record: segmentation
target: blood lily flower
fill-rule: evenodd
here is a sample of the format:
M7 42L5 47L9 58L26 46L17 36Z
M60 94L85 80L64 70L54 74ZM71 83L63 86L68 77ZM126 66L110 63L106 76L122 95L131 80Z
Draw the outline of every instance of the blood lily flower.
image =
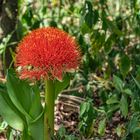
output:
M38 79L38 80L45 77L47 79L53 79L58 78L56 79L62 80L63 73L64 73L72 69L76 69L79 65L80 55L78 46L74 38L72 37L67 33L57 28L49 27L45 28L43 28L37 29L28 34L21 42L18 46L17 50L15 66L21 68L20 74L20 78L23 79L29 78L30 79Z
M56 98L58 94L56 92L55 88L56 84L54 79L57 79L62 80L63 74L74 69L77 69L80 59L80 52L77 44L74 38L72 37L67 33L59 29L51 27L46 27L48 28L43 28L37 29L28 34L21 42L18 47L17 50L15 62L15 66L20 69L19 74L21 79L26 79L28 78L32 80L33 79L43 79L45 84L45 109L46 107L44 114L44 140L51 140L51 136L54 135L54 105L55 98Z

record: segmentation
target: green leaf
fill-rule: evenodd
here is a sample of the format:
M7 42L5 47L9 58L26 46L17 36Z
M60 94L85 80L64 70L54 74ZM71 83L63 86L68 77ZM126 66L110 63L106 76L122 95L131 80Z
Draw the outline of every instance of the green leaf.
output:
M107 19L106 18L106 23L109 29L114 33L119 36L122 36L123 34L124 33L120 31L114 22L115 21L111 21Z
M131 63L129 57L126 55L123 55L121 58L120 63L119 67L120 65L120 70L123 76L125 77L128 73L130 69Z
M30 123L29 126L30 134L33 140L43 140L44 138L44 118L43 113L42 115L38 120L33 123Z
M34 18L33 17L33 13L31 5L28 5L28 7L25 12L23 16L22 17L22 22L27 24L28 26L32 25L32 22Z
M87 110L87 106L88 104L86 102L80 105L80 116L84 116L83 115L86 111Z
M4 37L1 44L0 45L0 54L2 54L5 50L7 46L9 41L10 41L11 38L13 33L10 34L8 34L5 38Z
M116 95L114 95L105 102L108 104L110 104L119 103L118 99Z
M107 113L108 115L113 112L119 109L120 108L120 104L117 104L113 105Z
M130 133L134 133L136 127L137 128L139 125L139 119L140 115L137 113L133 114L133 115L130 120L128 126L128 130Z
M65 140L78 140L78 138L77 138L73 135L65 135Z
M126 117L128 113L128 105L127 96L122 95L120 102L120 109L122 113L123 116Z
M32 104L31 99L31 97L30 92L31 94L31 89L29 85L24 81L19 80L16 76L13 70L11 69L9 69L7 73L7 80L6 87L7 85L8 94L10 98L13 103L18 109L19 110L27 117L31 120L32 118L28 113L30 108L31 102Z
M131 90L129 89L125 89L124 88L123 93L125 93L130 96L132 96L133 95Z
M118 77L114 75L113 76L113 84L116 89L120 92L122 92L123 88L123 81Z
M85 23L90 27L88 28L92 28L93 24L95 24L98 20L98 11L96 10L94 11L89 11L85 16Z
M93 16L94 16L93 12L88 12L85 16L85 20L86 24L90 27L88 28L92 28L94 18L93 20Z
M68 86L70 81L70 76L67 74L65 74L65 75L62 82L58 81L59 80L55 81L55 100L57 98L58 94Z
M112 33L117 35L118 36L122 36L123 34L124 33L120 31L116 25L114 21L112 21L107 18L108 16L108 15L105 10L103 10L102 15L102 19L103 23L102 24L102 28L105 30L110 29L110 30Z
M66 130L64 126L61 126L59 130L58 129L58 133L62 139L65 135L66 133Z
M113 44L114 44L114 34L110 35L110 36L106 41L104 45L104 47L105 53L109 54L111 52Z
M53 20L51 20L49 24L51 27L57 27L57 22Z
M4 88L1 84L0 89L0 115L2 115L2 116L11 127L17 130L23 131L24 126L24 122L22 118L20 113L17 109L13 104L10 99L7 93L6 88Z
M99 124L98 131L99 135L104 136L106 127L106 118L105 118L99 122Z
M89 27L88 27L86 23L82 23L80 27L80 29L82 33L83 34L90 33L91 32Z
M38 118L40 115L41 113L42 115L43 108L41 104L40 94L39 89L37 86L38 85L35 85L31 87L32 91L31 89L31 93L28 94L31 94L31 99L32 97L31 102L30 109L29 113L32 117L34 120Z
M99 13L98 15L98 10L93 10L93 6L91 1L85 1L85 4L82 12L82 16L80 17L82 17L85 24L90 28L92 28L93 24L96 24L97 20L98 22Z
M119 137L121 137L121 136L123 132L123 127L119 124L116 129L116 132Z
M35 85L31 86L25 81L23 81L17 78L13 70L8 70L7 79L7 83L8 93L13 103L26 117L28 124L25 129L27 129L28 130L24 130L23 137L24 138L29 137L28 139L30 140L31 138L35 140L39 140L38 139L39 136L40 140L44 139L43 138L43 130L44 126L43 119L43 114L44 114L42 105L41 104L39 88ZM29 136L28 137L28 132L31 135Z
M9 97L10 97L12 101L15 105L22 113L28 117L28 119L32 121L36 119L42 113L43 109L42 105L41 104L40 93L38 87L36 85L32 86L28 85L30 84L17 78L13 70L8 70L7 79L7 86Z
M132 76L133 79L139 89L140 89L140 85L138 81Z
M135 78L140 85L140 66L139 66L137 71L136 74L136 78Z
M133 137L134 135L134 140L139 140L140 138L140 127L136 127L134 131Z
M82 118L84 115L85 117L88 116L86 117L90 116L90 120L91 120L97 116L93 115L95 113L95 109L94 111L92 101L91 99L87 99L87 101L86 101L80 105L80 117Z
M28 127L27 127L23 130L21 138L23 140L33 140L32 136L31 138L31 133L28 132ZM10 139L9 138L9 140L10 140Z

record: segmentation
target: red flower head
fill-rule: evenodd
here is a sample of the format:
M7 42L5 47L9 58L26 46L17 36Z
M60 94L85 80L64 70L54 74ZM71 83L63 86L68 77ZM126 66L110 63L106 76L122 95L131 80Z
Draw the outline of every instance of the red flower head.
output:
M20 74L20 78L24 79L28 78L30 79L34 79L34 78L39 80L41 78L53 79L56 78L61 80L62 78L63 73L68 71L72 69L76 69L78 67L80 59L80 54L78 46L73 37L72 37L65 32L59 29L51 27L46 27L48 28L43 28L37 29L28 34L21 42L18 46L17 50L15 66L21 68Z

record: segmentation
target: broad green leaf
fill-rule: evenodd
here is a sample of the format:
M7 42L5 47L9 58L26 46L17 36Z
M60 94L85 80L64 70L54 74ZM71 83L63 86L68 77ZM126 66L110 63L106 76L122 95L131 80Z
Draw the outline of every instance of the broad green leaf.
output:
M106 118L105 118L99 122L99 124L98 131L99 135L104 136L106 128Z
M24 123L23 118L20 117L21 115L19 111L17 109L13 104L10 99L5 88L4 90L2 86L0 86L0 115L2 115L2 116L11 127L17 130L18 130L22 131L24 127Z
M123 116L126 117L128 113L128 105L127 96L122 95L120 102L120 109L122 113Z
M102 28L105 32L106 31L108 27L107 23L107 19L105 18L107 18L107 14L105 10L104 9L101 16L102 22Z
M90 117L90 119L92 119L96 117L96 116L92 114L96 113L94 112L95 110L93 108L92 100L88 99L87 101L83 102L80 106L80 117L83 117L84 116L88 118L89 115Z
M93 24L95 24L98 20L98 11L97 10L93 11L94 10L90 11L85 15L85 23L90 27L88 28L92 28Z
M44 138L44 116L42 115L38 120L34 122L29 124L29 128L30 134L33 140L43 140Z
M87 109L87 103L86 102L80 105L80 116L83 116L84 112L85 113Z
M86 23L82 23L80 27L80 29L83 35L84 34L91 32L89 27L88 27Z
M28 83L17 78L13 70L9 70L7 76L7 86L9 97L10 97L12 101L15 105L23 114L27 116L30 121L36 120L39 117L43 110L43 108L41 104L40 93L38 87L35 85L32 86Z
M93 22L94 22L93 19L94 21L93 16L94 16L93 12L88 12L85 17L85 20L86 24L90 27L88 28L92 28Z
M85 4L85 9L87 9L83 11L86 12L85 21L90 28L91 28L93 23L94 25L97 21L99 16L98 14L98 10L93 10L93 8L92 1L86 1Z
M113 105L107 113L108 115L113 112L119 109L120 107L120 105L118 104L114 104L116 105Z
M113 76L113 83L115 88L120 92L122 92L123 88L123 81L118 77L114 75Z
M7 83L6 83L8 94L11 100L18 109L19 110L27 117L29 118L27 119L32 119L32 118L28 113L30 108L31 102L32 104L31 100L31 97L30 92L31 94L31 89L29 85L24 81L19 80L16 76L13 70L11 69L9 69L7 75Z
M15 75L15 73L11 70L9 70L7 76L7 86L9 94L10 97L12 101L15 105L27 118L28 125L24 133L23 134L23 138L29 137L28 139L30 140L32 136L32 138L33 140L37 140L40 138L40 140L44 139L43 138L43 116L43 109L41 103L39 91L38 87L36 85L32 86L30 86L27 82L19 80ZM30 137L29 135L30 133ZM39 138L38 137L39 135Z
M120 63L120 70L123 76L125 77L128 73L130 69L131 63L129 57L127 55L123 55L121 58Z
M32 117L34 120L38 117L40 117L38 116L42 113L43 109L42 105L41 104L40 93L38 87L35 85L31 87L32 91L31 89L31 93L28 94L31 94L31 99L32 97L31 102L30 109L29 113Z
M105 102L108 104L120 103L119 102L119 101L116 95L114 95Z
M125 89L124 88L123 93L125 93L130 96L132 96L133 95L131 90L129 89Z
M67 74L65 74L65 75L62 82L58 81L55 81L55 100L57 98L58 94L68 86L70 81L70 76Z

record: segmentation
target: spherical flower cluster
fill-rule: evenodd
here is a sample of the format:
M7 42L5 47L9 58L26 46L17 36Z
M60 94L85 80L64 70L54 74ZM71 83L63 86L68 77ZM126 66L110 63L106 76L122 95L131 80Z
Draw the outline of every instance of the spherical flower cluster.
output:
M80 59L80 53L79 48L74 38L72 37L67 33L57 28L50 27L44 28L46 27L38 29L37 29L28 34L26 37L25 36L19 45L18 44L15 60L15 65L16 67L21 69L19 73L21 79L25 79L28 78L32 80L33 79L38 79L38 80L42 78L49 79L53 79L58 78L56 79L62 80L63 73L64 73L72 69L76 69L78 67Z

